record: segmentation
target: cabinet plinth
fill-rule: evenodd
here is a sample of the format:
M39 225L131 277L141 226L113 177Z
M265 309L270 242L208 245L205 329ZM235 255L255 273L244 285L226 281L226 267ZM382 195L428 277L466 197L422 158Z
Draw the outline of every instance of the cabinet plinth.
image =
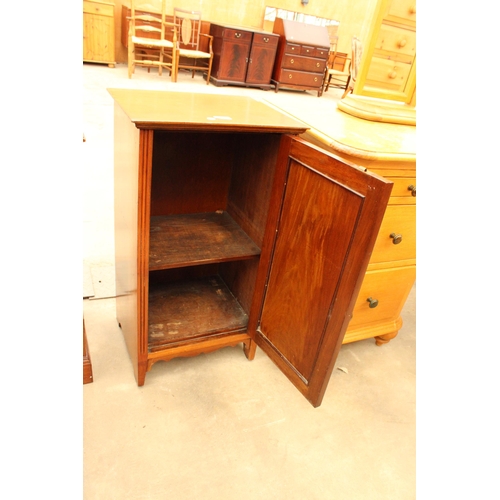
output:
M168 92L110 89L115 102L115 227L117 316L131 358L138 385L144 385L147 373L157 361L192 356L243 343L247 359L252 359L258 344L314 407L321 402L362 281L393 183L347 164L297 138L308 127L262 102L250 98ZM293 320L283 321L283 312L291 308Z

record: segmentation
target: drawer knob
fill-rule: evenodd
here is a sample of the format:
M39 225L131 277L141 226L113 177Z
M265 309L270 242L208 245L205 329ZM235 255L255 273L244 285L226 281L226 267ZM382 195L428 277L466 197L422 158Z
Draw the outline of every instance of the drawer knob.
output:
M235 33L235 37L238 38L242 37L241 36L241 33Z
M369 297L367 300L368 303L369 301L369 308L374 308L378 306L379 301L376 299L371 298L373 297Z
M414 5L412 6L410 6L409 11L410 14L415 14L416 12L416 6Z
M407 43L407 40L403 38L404 39L399 40L398 45L401 48L405 47Z
M402 236L401 234L391 233L389 237L393 239L393 244L395 244L396 245L401 243L402 241Z
M266 37L264 37L263 40L265 43L268 43L270 39Z
M292 74L290 74L288 75L289 79L292 79Z
M416 186L413 185L409 185L408 188L409 191L411 191L411 195L414 197L416 197Z
M294 64L294 59L291 59L290 62L292 64Z
M388 78L391 79L395 79L397 76L397 72L393 70L388 73Z

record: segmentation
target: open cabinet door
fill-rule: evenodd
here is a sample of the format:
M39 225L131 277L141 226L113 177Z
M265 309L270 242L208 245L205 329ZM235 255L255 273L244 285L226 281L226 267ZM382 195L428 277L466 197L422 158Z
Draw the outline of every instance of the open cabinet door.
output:
M249 331L259 345L311 403L315 407L320 405L338 354L371 254L392 188L391 182L347 163L299 139L287 136L283 140L278 163L272 199L277 200L270 209L257 284L258 292L255 299L255 317L250 320Z

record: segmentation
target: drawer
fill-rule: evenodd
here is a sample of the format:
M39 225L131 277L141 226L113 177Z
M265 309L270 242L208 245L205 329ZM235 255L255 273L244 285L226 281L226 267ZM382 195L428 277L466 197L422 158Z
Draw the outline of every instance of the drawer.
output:
M319 73L323 74L325 69L326 64L325 61L314 58L298 56L289 55L285 55L283 59L282 66L285 69L291 69L301 71L305 71Z
M284 53L289 54L295 54L300 55L301 47L300 45L294 44L287 42L285 46Z
M374 57L371 62L366 79L366 83L369 85L374 85L378 87L399 91L404 91L411 68L411 64L407 64L378 57Z
M248 31L233 29L229 28L225 28L223 32L223 39L232 41L236 40L241 42L242 41L246 41L251 42L253 33Z
M316 47L313 53L313 56L316 57L327 60L329 55L329 48L326 48Z
M273 47L277 47L279 39L279 36L275 35L265 34L255 33L253 37L253 43L256 44L260 44Z
M388 204L400 203L416 203L416 177L399 177L383 176L388 180L393 181L393 186L390 199Z
M356 302L353 311L352 319L349 324L349 329L361 325L394 320L398 318L401 310L405 303L415 281L416 273L416 266L408 266L406 267L394 268L367 272L365 276Z
M413 31L399 28L387 25L382 25L374 47L378 52L379 57L389 56L394 60L411 63L416 53L416 33Z
M83 11L84 13L104 15L105 16L113 16L114 10L114 5L110 4L95 2L83 0Z
M388 205L375 244L370 261L370 263L391 262L416 258L416 205Z
M313 46L302 45L300 51L300 55L314 57L316 50L317 49Z
M281 72L279 82L285 85L289 84L294 85L305 86L309 86L314 88L322 86L323 74L317 73L303 72L286 69L283 69Z
M389 6L387 13L385 17L391 21L400 22L406 22L406 24L413 25L413 27L416 23L416 0L392 0Z

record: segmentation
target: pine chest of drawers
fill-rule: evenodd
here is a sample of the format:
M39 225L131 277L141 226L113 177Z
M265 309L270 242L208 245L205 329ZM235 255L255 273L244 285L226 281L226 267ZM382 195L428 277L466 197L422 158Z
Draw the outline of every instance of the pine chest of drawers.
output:
M277 54L274 67L273 78L276 92L280 87L301 90L316 90L321 97L322 93L322 83L329 53L329 37L326 27L316 26L294 21L285 20L277 18L272 31L280 36Z
M354 90L354 94L392 100L414 105L416 81L416 7L415 0L379 0L364 52L360 72Z
M360 118L336 109L331 118L331 130L326 134L313 129L306 132L304 138L343 159L380 176L393 183L392 191L369 263L353 311L343 342L347 343L374 337L378 346L395 338L402 325L401 312L415 281L416 265L416 126L378 122Z

